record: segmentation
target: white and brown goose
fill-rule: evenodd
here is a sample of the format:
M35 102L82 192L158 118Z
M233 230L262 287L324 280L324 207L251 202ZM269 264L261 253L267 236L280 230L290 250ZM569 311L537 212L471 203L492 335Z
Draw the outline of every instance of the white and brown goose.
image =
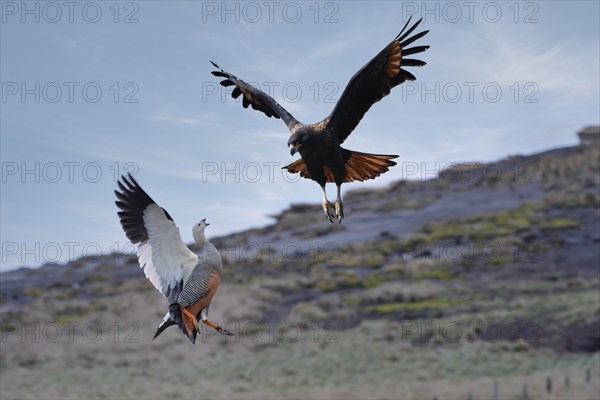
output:
M187 247L180 236L179 229L167 211L156 204L129 173L128 177L122 176L118 184L120 191L115 191L117 198L116 205L122 210L118 212L121 224L129 240L138 246L137 254L139 263L147 278L169 301L168 311L153 337L155 338L167 328L177 324L184 334L194 343L200 330L199 321L225 335L233 334L207 319L210 304L219 286L222 270L222 261L219 251L206 239L205 230L209 224L204 219L194 225L192 231L194 240L200 251L197 255Z

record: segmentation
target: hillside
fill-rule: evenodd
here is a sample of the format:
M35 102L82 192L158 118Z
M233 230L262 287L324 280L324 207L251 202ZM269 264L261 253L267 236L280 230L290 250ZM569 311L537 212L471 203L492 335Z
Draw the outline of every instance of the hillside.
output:
M597 398L600 391L600 148L592 144L558 149L527 156L512 156L492 164L468 163L456 165L427 180L398 181L384 188L349 191L344 198L346 218L342 225L326 223L319 205L298 203L276 217L272 225L213 239L225 258L223 282L211 308L211 319L237 334L230 339L207 332L194 348L174 327L152 342L152 335L165 310L167 302L149 285L132 254L113 254L94 260L81 259L65 265L47 265L35 270L23 269L1 274L2 351L0 355L1 398L135 397L316 398L468 398L490 398L495 380L502 398L522 398L524 391L533 398Z

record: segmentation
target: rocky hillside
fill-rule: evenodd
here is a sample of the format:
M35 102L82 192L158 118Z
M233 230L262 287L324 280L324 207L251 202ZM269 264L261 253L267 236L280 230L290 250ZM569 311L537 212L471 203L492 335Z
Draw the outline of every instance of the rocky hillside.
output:
M594 145L582 145L526 156L513 156L491 164L470 163L453 166L431 179L394 182L386 188L349 191L344 199L346 218L341 225L327 223L318 204L294 205L276 217L272 225L213 239L226 259L223 283L210 311L212 318L237 332L235 338L225 339L206 332L205 340L194 348L174 327L153 342L151 336L167 305L145 279L133 255L116 254L93 260L81 259L66 265L48 265L35 270L25 269L2 274L0 313L2 320L2 397L197 397L197 387L181 385L197 374L212 378L205 388L206 397L376 397L399 398L398 389L409 398L491 396L490 380L500 380L500 391L508 397L521 396L525 382L532 397L595 398L599 390L600 312L600 149ZM71 341L64 336L55 342L44 338L43 326L57 325L60 329L77 322ZM85 330L90 323L105 329L101 340L91 343ZM22 332L41 323L37 342ZM121 334L137 340L131 343L114 337L114 330L128 325ZM577 384L563 385L565 376L577 376ZM219 364L199 362L203 355L213 357ZM562 382L548 392L548 378ZM288 329L303 333L297 340Z

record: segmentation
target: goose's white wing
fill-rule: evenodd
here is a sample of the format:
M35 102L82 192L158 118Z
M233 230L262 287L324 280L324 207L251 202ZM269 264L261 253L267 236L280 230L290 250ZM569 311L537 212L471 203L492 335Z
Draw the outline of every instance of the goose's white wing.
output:
M170 300L178 295L182 286L198 262L198 256L187 247L181 238L178 228L167 211L158 206L133 178L130 174L128 178L124 176L118 184L120 191L114 191L118 199L115 204L123 211L118 212L122 226L127 236L133 244L138 244L138 260L146 276L157 289Z

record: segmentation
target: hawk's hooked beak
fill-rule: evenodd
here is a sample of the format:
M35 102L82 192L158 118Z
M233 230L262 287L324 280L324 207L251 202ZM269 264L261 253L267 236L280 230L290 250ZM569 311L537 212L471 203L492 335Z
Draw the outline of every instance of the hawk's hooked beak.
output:
M290 144L289 143L290 153L293 157L297 151L298 151L296 147L292 144Z

